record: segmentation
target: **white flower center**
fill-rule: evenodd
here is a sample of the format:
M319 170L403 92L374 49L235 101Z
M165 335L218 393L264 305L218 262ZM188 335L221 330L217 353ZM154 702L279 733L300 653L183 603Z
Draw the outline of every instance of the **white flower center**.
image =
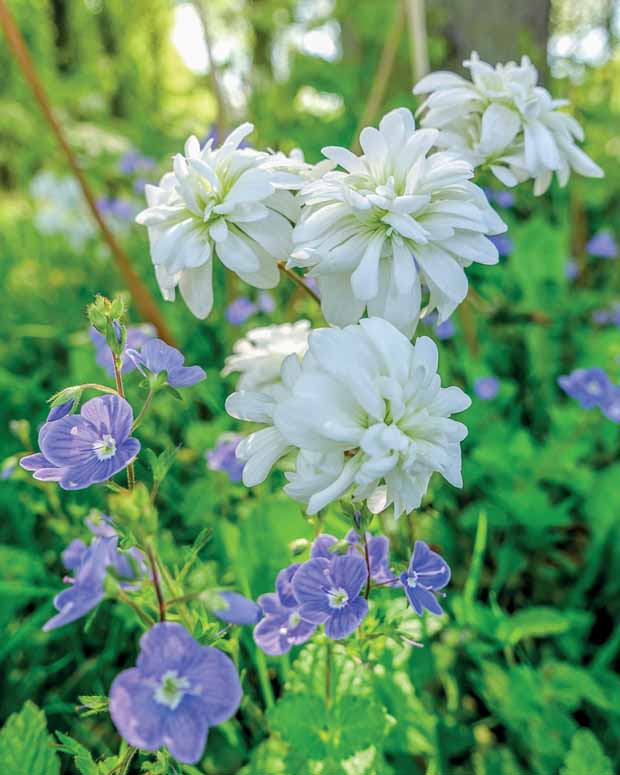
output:
M301 620L301 615L297 612L293 612L289 617L288 623L288 627L292 629L298 626Z
M108 459L116 454L116 440L109 434L104 434L102 438L94 442L92 446L96 456L100 460Z
M414 570L412 573L407 576L407 586L411 588L415 588L417 585L418 575Z
M587 383L586 388L588 393L594 396L600 395L602 391L600 386L598 382L592 380Z
M345 607L349 600L348 592L340 587L338 588L332 588L327 592L329 607L336 609L341 609Z
M187 690L191 687L187 678L179 676L177 671L172 670L165 673L154 693L154 698L157 702L166 706L173 710L177 708Z

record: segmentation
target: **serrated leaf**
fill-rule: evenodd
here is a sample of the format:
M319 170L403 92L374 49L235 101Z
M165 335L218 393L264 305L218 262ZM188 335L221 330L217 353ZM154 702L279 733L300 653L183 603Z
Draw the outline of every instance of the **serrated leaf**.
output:
M54 747L54 740L48 733L45 714L34 703L27 701L20 711L11 715L0 732L0 772L12 775L60 775L60 762Z
M564 765L560 771L560 775L614 775L611 761L605 754L598 740L590 730L581 727L573 736L570 749L564 761Z
M286 697L277 703L268 714L269 722L272 730L279 733L282 737L298 754L308 759L322 759L325 752L324 736L327 730L327 714L323 699L315 695L295 695Z
M381 747L387 730L387 715L385 707L372 696L346 695L339 700L334 709L333 716L330 720L330 730L340 757L344 759L370 747Z
M81 744L69 736L60 732L55 732L56 736L61 744L58 748L73 757L75 765L81 775L99 775L99 769L88 750Z

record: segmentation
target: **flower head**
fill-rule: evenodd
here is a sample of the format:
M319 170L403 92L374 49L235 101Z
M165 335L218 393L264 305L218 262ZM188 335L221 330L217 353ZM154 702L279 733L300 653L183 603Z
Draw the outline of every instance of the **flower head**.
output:
M293 591L292 582L300 564L295 563L280 571L276 580L276 592L259 596L258 602L264 616L254 629L254 639L258 646L269 655L278 656L288 652L295 645L299 645L307 641L315 631L317 625L302 618L298 601Z
M43 425L39 433L39 447L42 452L21 458L20 465L26 470L34 472L34 478L43 481L58 481L62 489L83 489L92 484L106 481L133 461L141 448L138 439L130 437L133 415L129 402L117 395L106 395L91 399L83 405L79 414L68 415Z
M335 555L330 561L322 557L312 559L301 565L294 575L292 582L294 594L300 605L299 614L304 619L315 624L324 624L327 637L337 640L344 638L356 629L367 614L368 602L359 595L367 580L367 571L365 562L360 555Z
M146 370L155 375L166 372L166 383L173 387L188 387L196 384L206 378L204 370L198 366L184 366L184 356L179 350L158 339L149 339L141 348L139 353L133 349L127 351L128 355L140 371L144 374Z
M261 610L258 605L251 600L236 592L224 590L217 593L218 599L218 605L212 609L212 613L220 619L230 624L243 625L253 625L261 618Z
M429 95L417 111L423 114L422 127L440 129L436 144L441 148L449 148L467 158L473 166L488 165L495 176L506 186L512 186L529 178L534 179L534 194L539 195L546 191L555 171L561 186L567 185L571 169L587 177L603 177L603 171L576 144L584 138L582 128L572 116L557 110L568 105L568 101L553 99L547 90L538 85L538 73L527 56L522 57L520 64L510 62L493 67L480 59L475 51L464 64L472 76L470 81L454 73L439 71L423 78L414 88L414 95Z
M588 409L600 405L607 395L611 387L610 381L604 369L594 368L574 370L570 375L563 375L558 378L558 384L565 393L579 402L583 408Z
M222 723L234 715L240 703L242 692L237 670L231 659L218 649L200 645L179 623L163 622L155 625L141 637L141 648L136 667L122 672L115 678L110 690L110 714L117 729L130 745L146 750L155 750L163 746L180 762L194 764L201 759L205 746L209 727Z
M214 449L207 451L206 455L208 469L215 471L220 471L226 473L232 482L238 482L242 480L243 463L236 456L236 451L239 444L243 437L238 434L223 434L218 440Z
M127 350L141 347L145 342L155 337L156 333L155 328L150 324L142 324L138 326L128 326L126 330L126 342L125 349L121 355L121 372L124 374L131 372L136 366L134 362L128 355ZM114 377L113 355L106 341L105 336L91 326L89 333L96 352L96 361L99 366L106 370L109 376Z
M378 511L393 503L396 517L419 506L433 471L439 471L452 485L462 486L460 442L467 434L466 426L449 418L451 414L465 410L471 401L458 387L442 388L438 370L438 347L427 337L419 337L414 345L387 321L372 317L344 329L319 329L310 335L309 350L300 363L296 355L285 359L281 371L281 384L270 392L241 391L230 396L225 405L230 415L269 426L243 439L236 454L246 462L242 479L248 487L263 481L276 461L290 451L298 451L295 472L286 474L288 482L284 490L295 499L308 503L308 513L314 514L352 487L355 499L370 499Z
M228 322L234 325L240 325L244 323L257 312L257 307L248 297L239 297L229 304L226 310L225 315Z
M448 584L451 574L449 566L441 556L430 549L424 541L416 541L408 569L399 576L408 600L418 615L422 615L424 609L438 615L443 615L443 610L433 593L443 588Z
M300 320L293 324L288 323L252 329L245 336L234 344L233 354L227 357L222 375L226 376L234 372L242 373L237 383L240 390L263 389L270 385L279 383L280 368L285 358L293 353L302 358L307 349L310 324L308 320Z
M607 259L614 259L618 257L618 245L613 234L609 231L602 231L591 238L586 245L586 250L589 255L600 258Z
M248 284L264 289L277 286L279 278L278 260L289 256L292 222L298 218L298 207L289 189L288 178L266 164L269 155L238 146L254 127L246 123L234 130L219 148L215 148L211 138L202 148L196 137L189 137L183 153L174 157L173 171L164 175L158 186L147 185L145 189L148 207L137 216L137 222L148 227L152 258L161 290L167 300L174 299L176 285L194 316L205 318L211 310L213 302L212 269L215 257Z
M620 423L620 386L614 386L609 388L600 404L600 408L603 414L610 420L615 423Z
M109 568L113 569L118 577L122 578L121 587L132 588L146 574L146 567L142 553L136 547L123 552L118 549L118 537L111 527L110 532L104 536L95 534L89 546L80 539L73 540L62 554L63 563L67 569L74 572L74 576L64 579L71 585L54 597L54 605L59 613L54 616L43 626L43 630L47 631L63 626L80 618L96 607L104 596L104 581Z
M396 582L397 578L389 569L389 539L381 534L376 536L367 531L366 538L371 579L376 582L382 584L392 580ZM322 533L314 540L311 549L311 559L321 557L330 561L339 555L330 550L339 542L337 538L330 534ZM363 556L365 551L360 535L352 528L347 534L345 539L349 546L346 553L358 556Z
M495 398L499 391L500 384L498 379L492 375L487 377L482 377L475 380L474 385L474 391L478 397L483 400L491 400Z
M302 217L293 234L295 246L291 264L310 269L319 282L323 312L328 322L341 326L359 321L367 307L369 315L383 317L411 336L420 312L423 285L430 291L430 307L439 309L440 321L448 317L466 295L468 287L464 269L474 261L491 265L499 260L497 251L484 235L502 232L506 227L491 208L482 190L472 183L473 167L452 153L443 152L427 155L437 139L437 130L416 130L412 114L404 108L387 113L377 129L369 127L361 131L360 142L364 154L359 157L344 148L328 147L322 151L343 168L305 186L301 191Z

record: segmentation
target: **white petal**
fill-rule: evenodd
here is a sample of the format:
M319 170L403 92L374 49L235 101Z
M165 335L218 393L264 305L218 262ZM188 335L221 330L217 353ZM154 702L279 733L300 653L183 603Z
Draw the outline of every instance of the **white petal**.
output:
M179 282L179 289L184 300L190 310L197 318L202 319L206 318L212 309L213 303L212 270L213 262L210 260L204 264L196 268L191 268L185 269L181 272Z

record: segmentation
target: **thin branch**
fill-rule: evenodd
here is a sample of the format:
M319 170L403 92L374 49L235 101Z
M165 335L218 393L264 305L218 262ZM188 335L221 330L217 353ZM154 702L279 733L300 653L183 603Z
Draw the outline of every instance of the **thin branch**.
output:
M372 124L383 103L396 57L405 22L405 6L403 0L397 0L392 23L388 29L378 65L368 96L367 101L359 121L354 137L352 147L354 151L359 152L359 134L363 128Z
M410 57L412 69L412 74L414 85L430 71L427 41L426 14L425 4L425 0L405 0L410 42Z
M306 293L316 302L321 306L321 298L310 286L305 283L302 277L287 267L284 261L278 261L277 263L279 270L289 278L293 282Z
M156 593L158 604L160 621L164 622L166 619L165 611L166 605L161 588L157 565L153 550L150 544L146 544L146 551L149 561L153 578L153 583Z
M229 108L223 87L220 80L220 75L213 56L213 48L210 27L206 8L206 4L204 0L193 0L193 4L196 10L200 20L202 28L212 86L218 107L217 126L219 136L218 143L222 142L228 128Z
M4 0L0 0L0 21L12 54L41 110L72 172L79 184L84 197L105 241L108 245L116 263L144 319L152 322L158 330L160 337L174 345L174 340L155 301L149 291L133 268L127 255L119 244L96 206L94 195L83 173L58 121L53 112L49 99L37 74L21 33Z

